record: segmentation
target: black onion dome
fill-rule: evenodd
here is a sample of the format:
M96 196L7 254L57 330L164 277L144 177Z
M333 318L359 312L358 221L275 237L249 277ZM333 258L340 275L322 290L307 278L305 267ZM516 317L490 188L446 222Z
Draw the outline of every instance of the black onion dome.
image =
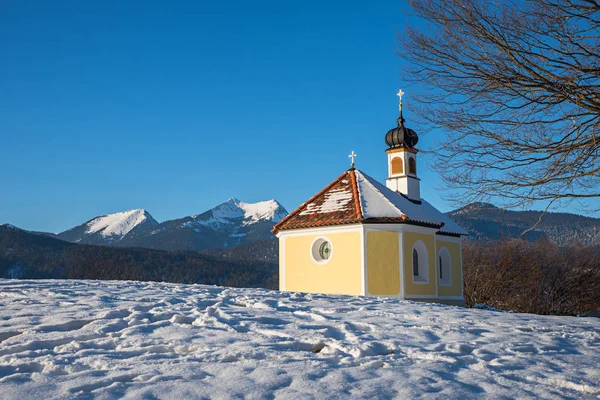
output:
M405 147L412 148L417 144L418 140L418 136L415 131L404 126L404 119L401 114L398 120L398 126L388 131L385 138L386 143L390 149L399 148Z

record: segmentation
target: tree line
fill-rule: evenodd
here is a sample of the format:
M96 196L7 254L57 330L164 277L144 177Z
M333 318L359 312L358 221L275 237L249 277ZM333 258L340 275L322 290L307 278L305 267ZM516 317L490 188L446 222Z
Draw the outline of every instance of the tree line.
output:
M48 237L17 230L0 229L0 277L18 277L24 279L89 279L118 280L163 281L178 283L197 283L236 287L260 287L274 289L278 287L278 269L276 265L266 262L246 262L240 259L230 260L220 257L215 257L191 251L171 252L140 248L122 248L72 244Z
M465 299L469 308L480 302L499 309L538 314L565 315L574 315L600 309L600 248L596 246L559 246L543 239L533 243L517 239L488 242L465 242L463 246L463 266Z
M43 236L15 230L0 229L0 277L31 279L85 279L163 281L178 283L195 283L237 287L260 287L270 289L278 289L277 244L276 239L260 241L234 248L207 251L210 255L190 251L176 252L137 248L120 248L74 244ZM573 315L600 309L600 246L560 246L544 240L533 243L517 239L494 241L466 241L463 245L463 267L465 300L470 308L480 302L499 309L538 314Z

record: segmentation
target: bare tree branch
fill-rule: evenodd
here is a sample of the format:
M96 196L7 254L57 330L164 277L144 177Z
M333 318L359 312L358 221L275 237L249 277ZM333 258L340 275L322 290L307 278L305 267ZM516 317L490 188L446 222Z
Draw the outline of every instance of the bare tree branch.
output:
M462 203L500 197L504 206L513 207L540 200L546 201L599 198L600 191L600 2L593 0L536 0L499 2L491 0L408 0L418 18L425 22L425 28L408 26L399 36L399 56L407 61L408 68L403 69L403 79L420 85L424 92L415 97L414 109L427 124L427 129L443 129L448 137L436 142L436 167L448 188L463 190Z

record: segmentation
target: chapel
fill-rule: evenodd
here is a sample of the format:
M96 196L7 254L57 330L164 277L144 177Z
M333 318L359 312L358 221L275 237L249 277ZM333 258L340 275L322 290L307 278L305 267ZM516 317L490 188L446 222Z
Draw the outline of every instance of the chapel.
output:
M279 239L279 285L281 291L390 297L411 300L464 305L461 243L467 232L421 197L417 163L417 133L406 126L402 113L402 91L399 91L399 115L396 126L385 134L388 176L384 185L354 166L354 151L350 156L352 160L351 167L274 226L273 232Z

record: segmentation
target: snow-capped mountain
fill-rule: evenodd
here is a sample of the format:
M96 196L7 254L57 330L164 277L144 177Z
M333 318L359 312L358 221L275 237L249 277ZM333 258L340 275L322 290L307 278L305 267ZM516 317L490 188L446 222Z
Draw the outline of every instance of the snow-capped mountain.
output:
M224 226L240 225L246 226L265 221L279 222L288 212L274 199L255 203L246 203L234 198L230 199L208 211L191 217L198 225L206 226L218 229Z
M21 229L15 226L8 223L3 223L5 224L0 224L0 227L8 229L17 230L21 230Z
M97 217L85 223L70 229L57 235L59 239L77 243L87 244L110 245L118 244L126 235L137 230L141 230L157 226L158 222L144 209L135 209L128 211L105 215Z
M222 248L251 242L260 239L273 237L270 231L275 223L281 220L287 213L284 207L274 199L255 203L246 203L234 198L230 199L203 213L174 220L166 221L153 229L146 229L127 236L119 245L145 247L167 250L202 250L212 248Z
M284 207L274 199L255 203L246 203L234 198L231 198L225 202L200 214L159 223L145 210L134 210L97 217L81 225L59 234L57 238L77 243L151 248L167 250L202 250L212 248L221 248L251 242L255 240L272 237L270 231L275 223L281 220L287 213Z

